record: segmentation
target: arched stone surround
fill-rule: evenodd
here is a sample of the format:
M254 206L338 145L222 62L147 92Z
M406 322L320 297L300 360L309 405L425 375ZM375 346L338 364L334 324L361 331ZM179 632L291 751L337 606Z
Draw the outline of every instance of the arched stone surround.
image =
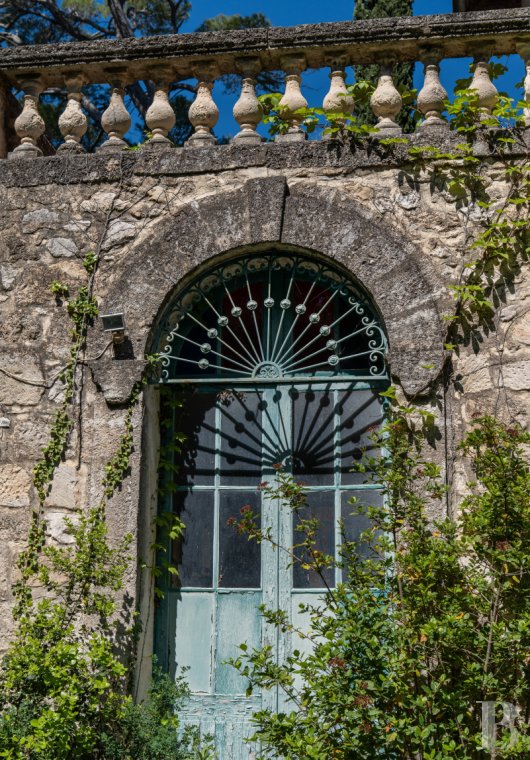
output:
M401 384L406 393L415 394L427 388L439 370L442 361L441 340L443 329L434 295L440 288L427 277L422 265L421 253L393 228L382 224L359 203L338 190L329 190L321 184L301 181L289 185L283 176L248 180L241 189L209 195L181 207L176 214L159 222L154 233L131 249L120 277L114 280L106 296L107 302L127 304L127 318L134 355L137 361L150 351L153 332L162 310L186 276L219 255L272 245L315 252L338 262L356 279L372 299L382 318L389 340L389 358L392 374ZM127 361L107 360L93 365L96 381L104 388L116 384L108 381L108 375L121 374L124 383L137 372L125 372Z

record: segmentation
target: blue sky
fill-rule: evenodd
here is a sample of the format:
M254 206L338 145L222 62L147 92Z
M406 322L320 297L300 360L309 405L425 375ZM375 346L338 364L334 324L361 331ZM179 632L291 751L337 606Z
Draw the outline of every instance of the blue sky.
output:
M213 0L193 0L193 8L191 16L183 31L192 31L207 17L223 13L227 15L237 13L248 15L254 12L263 12L275 26L351 20L353 12L354 0L334 0L326 3L321 0L260 0ZM452 11L452 0L417 0L414 9L415 15L424 15L430 13L448 13Z
M238 13L242 15L248 15L254 12L264 12L274 26L285 26L313 23L352 20L354 0L334 0L330 3L319 0L193 0L191 17L181 31L186 32L193 32L204 19L223 13L227 15ZM214 90L214 96L221 114L215 133L228 136L236 133L237 127L231 113L236 96L223 94L223 89L218 83ZM303 91L311 106L320 106L327 89L329 82L327 70L305 72L303 80ZM515 90L515 83L521 81L524 75L523 61L518 57L514 56L509 59L503 57L502 62L509 67L509 73L496 82L498 87L507 91L514 96L521 96ZM442 80L447 90L452 92L456 79L468 75L469 60L445 61L442 65ZM416 0L414 7L414 15L452 13L452 0ZM417 65L415 77L415 86L419 88L422 83L422 72ZM352 81L351 72L348 81Z

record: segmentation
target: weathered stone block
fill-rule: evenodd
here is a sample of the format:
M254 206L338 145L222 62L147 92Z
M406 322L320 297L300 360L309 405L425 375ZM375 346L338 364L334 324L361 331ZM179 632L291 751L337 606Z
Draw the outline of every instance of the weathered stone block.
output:
M0 506L0 543L7 544L11 542L16 542L23 543L27 541L27 534L29 522L30 509L14 509L11 507L4 507Z
M517 391L530 390L530 360L504 364L502 372L503 381L506 388Z
M69 232L77 233L84 232L89 229L93 222L90 220L79 219L68 223L64 225L64 229Z
M76 517L63 512L47 510L45 518L46 520L46 535L54 542L63 545L71 545L75 540L69 531L65 519L74 522Z
M27 507L30 503L30 498L31 478L28 472L16 465L10 464L2 464L0 467L0 506L17 508L18 507Z
M20 268L8 264L4 264L0 266L0 283L1 287L5 290L10 290L12 289L17 277L21 271Z
M76 509L83 506L82 497L86 484L86 467L78 468L72 463L66 462L59 465L55 472L50 493L46 500L46 507L50 507L66 509Z
M116 220L111 223L101 247L102 251L107 251L114 247L122 244L133 239L136 234L136 225L131 222L127 222Z
M58 224L60 220L60 215L56 212L43 208L25 214L22 218L22 232L28 234L36 232L37 230L44 229L55 228Z
M38 404L43 394L43 388L36 384L43 382L43 377L35 363L30 360L25 360L15 361L12 356L8 358L5 354L2 358L2 367L10 374L0 373L0 404L23 406L32 406ZM22 381L27 380L37 385L30 384Z
M129 398L134 384L141 378L145 363L144 361L130 360L115 360L103 359L105 360L95 361L91 365L94 381L101 390L106 400L109 405L116 405L125 404Z
M79 251L78 247L74 241L68 238L57 237L49 239L46 243L46 247L53 257L58 258L67 258L75 256Z

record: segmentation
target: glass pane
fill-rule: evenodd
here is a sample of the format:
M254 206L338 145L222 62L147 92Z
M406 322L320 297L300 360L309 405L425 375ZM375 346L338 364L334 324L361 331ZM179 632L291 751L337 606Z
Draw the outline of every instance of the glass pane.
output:
M176 411L175 428L175 433L182 433L186 436L182 454L176 456L176 463L179 467L179 472L176 477L179 484L186 485L211 485L213 480L215 465L215 433L216 427L215 416L216 394L198 392L184 393L183 406Z
M265 480L270 481L274 479L275 465L280 464L288 468L290 464L290 454L292 449L290 428L291 400L289 396L290 388L282 386L262 392L261 396L262 400L260 405L262 410L263 432L263 474Z
M219 588L259 588L261 584L261 546L254 540L248 540L246 535L238 533L236 527L232 524L234 520L240 520L242 511L248 506L257 517L260 526L260 496L259 492L239 491L221 491L220 496L219 557Z
M213 492L204 491L186 492L181 491L174 494L174 510L186 526L183 539L173 543L173 563L178 567L179 577L175 576L175 585L186 587L212 587L213 551L214 497Z
M292 460L294 476L309 485L331 485L334 481L335 447L335 414L332 391L314 391L310 390L300 391L292 389L290 393L292 399L293 435L293 449Z
M262 618L258 608L262 601L262 594L260 590L235 593L222 593L217 595L216 617L217 621L216 640L215 645L214 688L215 694L228 695L244 695L248 685L248 679L240 675L236 669L227 663L228 658L237 658L241 653L239 647L242 643L246 643L249 650L261 648L261 626Z
M247 485L256 487L261 480L261 458L262 436L260 394L255 392L223 390L218 395L218 402L221 414L220 461L221 485Z
M313 549L328 555L335 556L335 495L333 491L318 491L307 493L307 506L300 513L301 519L317 519L319 523ZM294 551L299 560L293 566L293 586L298 589L313 588L322 588L326 586L317 571L304 569L302 565L306 562L311 562L311 555L300 548ZM296 513L293 517L294 522L293 531L295 545L305 539L304 532L296 529L300 522L299 517ZM332 566L322 572L326 582L330 587L334 585L334 570Z
M375 456L378 451L370 439L370 435L381 425L383 414L383 401L376 391L361 391L351 390L339 393L340 434L341 456L341 484L361 484L367 481L367 473L351 472L354 463L362 460L364 448L369 456Z
M341 493L341 517L343 522L344 534L344 539L348 542L352 542L356 544L356 550L359 556L364 557L374 556L367 543L361 541L362 534L369 530L371 523L369 517L365 514L359 514L358 510L360 506L369 507L382 506L383 502L382 492L375 490L350 491ZM352 496L359 499L359 504L351 505L350 500ZM343 570L343 580L347 581L347 566Z

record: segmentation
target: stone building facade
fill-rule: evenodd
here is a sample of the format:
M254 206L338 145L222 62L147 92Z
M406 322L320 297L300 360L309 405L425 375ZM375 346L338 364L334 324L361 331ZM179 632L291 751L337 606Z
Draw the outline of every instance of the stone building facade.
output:
M137 151L110 150L90 156L67 150L51 157L12 158L0 161L0 583L1 648L9 639L15 560L26 539L30 509L35 500L31 471L46 442L52 416L64 390L59 375L68 359L70 323L64 308L49 290L53 281L65 282L73 293L87 280L81 259L90 251L100 256L93 288L101 313L124 312L126 341L114 347L98 318L90 329L86 352L78 373L79 414L65 459L58 469L45 507L50 541L69 542L62 520L100 497L102 469L116 449L133 383L141 377L146 355L156 349L155 334L165 307L191 276L220 260L268 251L297 252L336 264L362 287L379 313L388 339L388 364L392 379L403 395L435 411L440 432L431 452L444 466L451 489L446 509L450 510L466 479L465 463L458 459L455 446L475 413L490 412L530 426L530 276L524 268L502 295L492 328L482 333L480 345L465 343L454 357L450 383L438 382L447 357L442 344L453 302L448 286L460 283L470 254L469 243L482 225L485 210L459 202L443 187L433 186L429 172L412 172L403 144L391 151L295 138L274 143L255 141L177 149L149 145ZM470 14L468 22L436 18L402 20L392 40L389 25L326 25L283 31L285 48L319 65L330 51L367 50L364 61L403 38L402 53L410 58L431 43L453 55L466 53L466 34L475 48L500 27L494 52L521 51L530 12L521 10L495 14ZM144 625L138 679L145 684L153 650L152 579L139 569L139 559L149 555L157 504L157 460L159 448L158 386L151 384L134 413L134 451L129 475L109 507L108 518L112 536L135 535L135 556L128 573L127 590L141 609ZM235 53L265 57L271 47L256 30L239 40L184 40L178 54L185 61L204 54L213 41L231 48L217 53L220 68L233 66ZM490 195L501 205L508 189L496 158L478 145ZM8 81L22 81L32 51L16 51L0 55L0 69ZM413 143L451 147L456 139L441 127L409 137ZM64 57L76 57L93 76L100 64L94 51L68 45ZM37 50L33 65L47 78L62 65L55 54L46 62L47 51ZM122 62L139 67L139 48L131 53L124 43ZM268 65L277 64L279 35ZM171 45L166 43L164 56L171 58Z

